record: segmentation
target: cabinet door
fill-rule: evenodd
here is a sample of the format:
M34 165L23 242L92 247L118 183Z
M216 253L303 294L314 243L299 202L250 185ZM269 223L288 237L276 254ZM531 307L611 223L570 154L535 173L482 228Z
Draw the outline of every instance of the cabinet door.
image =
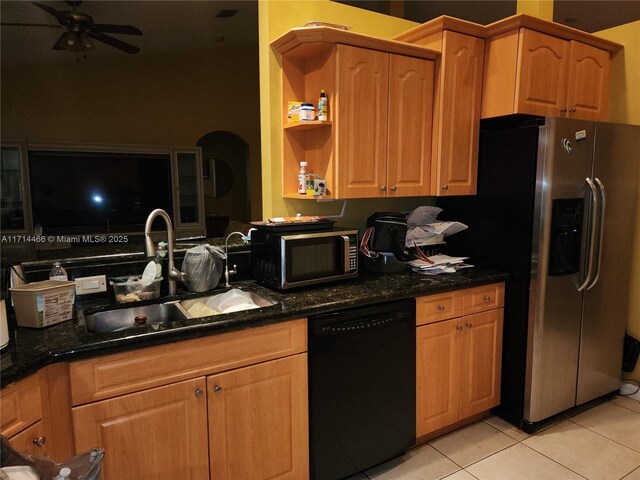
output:
M567 99L568 117L588 120L606 120L608 115L610 74L611 61L608 52L576 41L570 41L570 50L569 75L567 86Z
M567 82L569 51L569 42L559 38L526 29L521 29L518 72L516 80L516 104L515 113L524 113L538 115L561 116L566 110L566 99L565 95Z
M171 153L174 187L174 212L173 219L177 230L183 230L187 228L195 234L200 230L204 231L204 211L203 178L201 152L200 148L172 148Z
M337 155L336 174L338 178L338 198L362 198L385 197L387 188L386 175L386 168L388 113L388 84L389 54L372 50L344 45L338 45L337 76L337 92L335 96L335 132L337 140Z
M390 55L389 70L389 126L387 165L388 193L389 197L420 196L429 195L430 183L432 125L434 66L432 61L397 55Z
M416 333L417 375L416 382L416 436L419 437L456 422L458 418L459 408L459 379L461 338L463 334L461 328L461 319L450 320L418 327Z
M0 165L0 180L2 195L2 202L0 208L0 230L4 233L32 233L31 212L31 200L28 177L27 156L26 142L7 142L3 141L1 146Z
M209 420L209 437L211 461L211 478L219 480L253 479L307 479L309 473L308 452L308 424L307 357L305 353L207 377Z
M73 417L76 451L81 452L96 447L105 448L103 480L177 478L195 480L209 479L207 432L207 407L205 395L205 378L199 378L73 408Z
M500 382L502 347L502 331L503 309L498 309L462 317L464 332L461 359L460 377L461 381L460 392L460 419L464 418L489 409L499 404L500 400Z
M481 107L484 57L484 40L478 38L445 30L443 34L443 52L441 60L441 69L436 112L437 136L433 163L434 167L432 193L436 195L472 195L476 193L477 175L477 163Z

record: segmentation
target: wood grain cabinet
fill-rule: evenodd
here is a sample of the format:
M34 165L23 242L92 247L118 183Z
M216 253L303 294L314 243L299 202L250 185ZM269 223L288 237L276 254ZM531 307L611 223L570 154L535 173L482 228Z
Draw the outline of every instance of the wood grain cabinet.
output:
M477 164L484 58L484 26L451 17L442 16L395 37L397 40L419 45L441 52L441 57L436 61L433 118L432 151L430 195L440 196L453 195L472 195L476 193L477 173Z
M272 46L281 56L283 91L283 197L288 198L313 199L312 196L297 195L295 180L301 160L307 161L312 172L327 179L328 196L332 198L380 198L430 195L431 184L431 141L434 79L434 61L438 53L424 48L323 27L304 29L294 29L273 42ZM329 98L329 122L288 123L286 114L289 101L315 101L321 89L325 89Z
M588 120L606 120L608 115L611 62L611 56L622 46L580 31L524 15L520 15L488 25L485 54L484 89L482 101L482 118L519 113L546 116L560 116Z
M71 363L69 368L74 406L72 410L76 453L98 446L105 449L104 480L175 478L192 479L301 479L308 475L308 444L306 319L292 321L122 353Z
M3 388L0 397L0 433L8 438L13 448L20 452L24 452L40 456L47 456L50 452L51 441L47 419L43 419L43 395L46 400L46 392L42 391L41 384L44 380L38 372L25 379Z
M416 436L420 437L444 428L466 418L486 411L500 403L500 375L502 350L503 284L495 284L451 293L461 298L463 306L461 316L444 320L436 314L431 314L429 308L421 310L421 305L445 305L441 301L443 294L434 302L431 296L417 298L417 331L416 337L417 371ZM489 299L481 303L485 306L481 308L474 299L479 297Z

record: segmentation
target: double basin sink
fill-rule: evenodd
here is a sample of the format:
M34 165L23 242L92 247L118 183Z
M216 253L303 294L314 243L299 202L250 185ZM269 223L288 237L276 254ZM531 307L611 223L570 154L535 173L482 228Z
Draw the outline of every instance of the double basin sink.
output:
M277 304L273 300L251 291L233 289L226 292L190 298L182 300L160 301L153 303L108 309L101 308L84 310L83 314L86 330L91 333L100 333L121 331L143 325L155 325L185 321L196 318L201 318L212 315L223 315L234 312L271 306ZM220 304L220 300L225 301L228 306L220 312L215 310L215 306Z

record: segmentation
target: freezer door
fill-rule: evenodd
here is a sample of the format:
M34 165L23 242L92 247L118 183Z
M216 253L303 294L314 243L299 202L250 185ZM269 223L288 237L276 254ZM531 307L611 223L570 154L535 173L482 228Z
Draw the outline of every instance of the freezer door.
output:
M598 233L603 232L596 245L594 275L598 279L587 286L584 301L583 322L579 361L579 371L577 387L577 405L619 389L620 382L624 333L629 318L630 284L630 264L633 247L633 236L638 217L637 204L640 157L640 126L597 123L594 160L594 181L597 185L599 180L604 189L598 187L598 194L604 197L604 215L598 218Z
M595 124L591 122L553 118L549 118L540 130L534 213L531 286L527 346L527 365L525 391L524 419L529 422L538 422L575 405L581 323L582 295L577 289L583 281L591 201L585 179L591 175Z

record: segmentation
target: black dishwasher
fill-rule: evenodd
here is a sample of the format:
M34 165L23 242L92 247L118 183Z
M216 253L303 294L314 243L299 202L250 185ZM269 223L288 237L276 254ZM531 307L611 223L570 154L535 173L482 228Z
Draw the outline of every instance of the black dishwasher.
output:
M309 318L310 469L312 480L335 480L349 476L402 454L415 443L416 378L415 339L415 299L409 299L344 310Z

